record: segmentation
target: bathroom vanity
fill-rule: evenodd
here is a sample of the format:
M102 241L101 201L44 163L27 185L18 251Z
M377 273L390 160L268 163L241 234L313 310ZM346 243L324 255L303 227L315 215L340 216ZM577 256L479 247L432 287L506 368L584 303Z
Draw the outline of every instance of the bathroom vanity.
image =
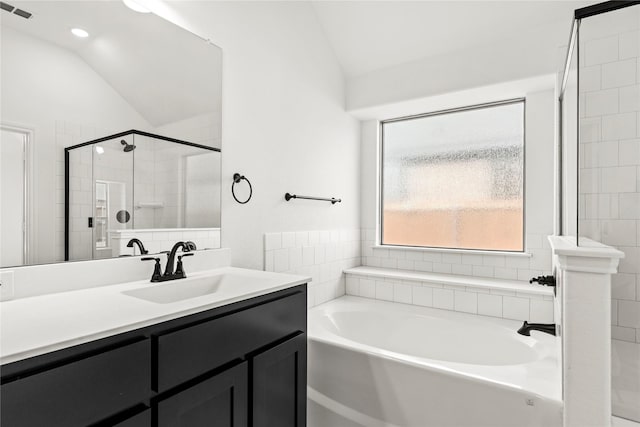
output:
M163 287L175 284L150 284L145 281L22 299L3 303L3 338L1 424L5 426L153 426L304 426L306 415L306 278L231 268L226 268L224 275L207 273L174 282L188 290L186 294ZM85 308L60 312L57 303L65 299L75 303L84 298ZM83 311L92 311L90 326L83 323ZM188 295L189 289L200 289L201 296ZM228 283L214 283L216 277L227 277ZM56 330L64 324L74 324L61 332ZM19 338L20 333L29 333L24 341ZM39 333L41 345L35 346ZM67 303L65 307L82 307ZM248 285L239 286L243 279ZM263 279L251 281L252 276Z

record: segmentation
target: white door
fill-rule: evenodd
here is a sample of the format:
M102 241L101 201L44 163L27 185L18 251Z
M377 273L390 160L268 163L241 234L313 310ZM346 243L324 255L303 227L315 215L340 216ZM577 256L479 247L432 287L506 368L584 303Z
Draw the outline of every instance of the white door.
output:
M1 129L0 138L0 267L23 265L25 262L25 196L25 187L26 134L5 129Z

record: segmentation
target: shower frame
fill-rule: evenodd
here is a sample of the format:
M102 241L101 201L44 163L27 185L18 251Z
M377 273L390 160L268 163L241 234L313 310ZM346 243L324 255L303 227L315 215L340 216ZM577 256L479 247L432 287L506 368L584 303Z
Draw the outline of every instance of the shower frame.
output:
M64 178L65 182L64 191L64 197L65 201L64 208L65 225L64 248L64 260L69 262L69 242L70 238L69 234L70 224L70 208L69 204L70 192L70 151L79 148L118 138L130 135L137 135L193 147L216 152L221 152L221 149L178 139L133 129L103 137L64 148Z
M563 221L564 209L563 205L564 193L563 180L564 142L562 124L564 123L563 110L565 89L569 74L574 48L577 52L576 59L577 63L576 76L579 88L580 72L579 57L580 53L579 40L580 27L582 19L614 11L632 6L640 5L640 0L612 0L588 6L574 10L574 16L572 22L567 50L560 85L560 92L558 98L558 115L559 119L557 156L558 160L556 169L557 177L556 185L557 191L556 201L558 208L556 215L556 235L563 235L565 231ZM580 97L579 92L576 101L577 128L576 133L576 179L577 187L575 191L579 192L579 176L580 170L579 166L580 134ZM579 197L576 197L576 245L579 245Z

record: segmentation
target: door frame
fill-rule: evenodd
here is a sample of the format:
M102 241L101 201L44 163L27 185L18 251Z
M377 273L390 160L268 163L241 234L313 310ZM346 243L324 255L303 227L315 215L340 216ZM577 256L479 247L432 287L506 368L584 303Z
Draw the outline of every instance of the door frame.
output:
M24 191L23 208L24 215L23 222L23 265L29 265L34 263L35 259L34 248L35 250L35 232L34 227L35 223L34 210L34 163L33 142L35 132L33 128L25 125L6 122L0 123L0 129L6 131L22 134L24 142L24 167L23 190Z

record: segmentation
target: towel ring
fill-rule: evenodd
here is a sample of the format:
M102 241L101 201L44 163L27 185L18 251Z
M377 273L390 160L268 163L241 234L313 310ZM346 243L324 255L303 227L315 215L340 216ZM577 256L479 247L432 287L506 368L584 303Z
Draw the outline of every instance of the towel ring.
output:
M232 195L236 202L240 204L245 204L249 202L252 196L252 186L250 182L245 176L241 175L238 173L234 173L233 178L233 182L231 187ZM235 184L236 184L242 181L243 180L244 180L248 183L250 191L250 193L248 197L245 201L241 201L236 197L234 189Z

